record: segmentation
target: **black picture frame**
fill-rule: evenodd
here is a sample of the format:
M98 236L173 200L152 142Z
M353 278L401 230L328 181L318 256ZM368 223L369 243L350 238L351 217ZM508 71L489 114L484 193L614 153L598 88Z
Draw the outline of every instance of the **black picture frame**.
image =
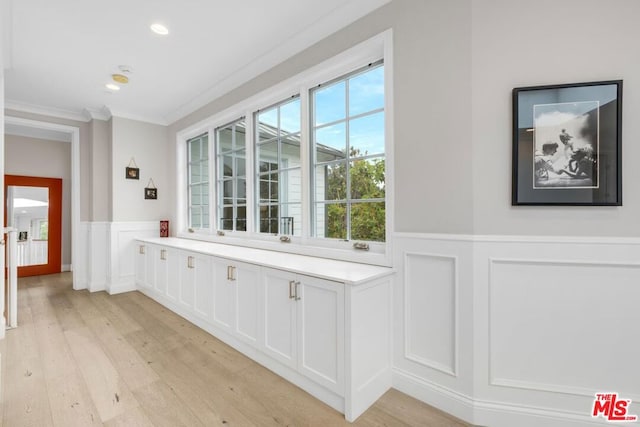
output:
M512 205L613 206L622 206L621 140L622 122L622 80L514 88L513 93Z
M125 174L126 179L134 179L139 180L139 168L131 167L126 167L126 176Z
M147 199L156 200L157 198L157 188L150 188L148 187L144 189L144 193L145 197L143 198Z

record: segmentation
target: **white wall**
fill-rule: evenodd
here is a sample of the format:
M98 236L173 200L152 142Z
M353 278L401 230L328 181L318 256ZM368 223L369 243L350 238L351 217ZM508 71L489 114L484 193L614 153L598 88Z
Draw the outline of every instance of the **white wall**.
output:
M62 265L71 265L71 143L67 142L47 140L11 135L5 135L5 173L13 175L59 178L63 179L62 199Z
M388 29L393 28L395 160L395 230L403 231L466 233L471 232L473 221L471 159L471 15L469 1L405 0L392 2L344 29L328 37L315 45L186 117L171 125L169 131L170 139L174 141L177 132L340 53ZM169 173L175 173L174 165Z
M112 165L111 173L112 177L112 191L113 197L111 218L114 222L129 221L141 221L167 219L169 213L169 205L173 204L169 198L169 184L175 180L167 170L169 151L166 127L158 125L116 117L112 117L112 149L111 153ZM125 179L125 170L133 157L140 170L140 180ZM144 200L144 189L149 183L150 178L154 180L158 196L157 200Z
M112 178L111 173L112 169L111 160L111 121L103 121L95 119L90 122L91 144L91 152L90 157L92 166L91 181L91 189L90 218L94 221L109 221L111 218L113 194L111 185Z
M534 2L522 0L483 0L472 2L473 16L472 34L473 70L472 78L473 102L474 229L475 234L495 234L623 236L640 236L640 171L636 166L636 159L640 157L640 146L634 142L640 138L640 122L634 118L640 113L640 61L636 54L640 31L637 20L640 15L640 3L636 0L538 0ZM514 87L623 79L623 130L622 135L623 207L514 207L510 206L511 176L511 91Z

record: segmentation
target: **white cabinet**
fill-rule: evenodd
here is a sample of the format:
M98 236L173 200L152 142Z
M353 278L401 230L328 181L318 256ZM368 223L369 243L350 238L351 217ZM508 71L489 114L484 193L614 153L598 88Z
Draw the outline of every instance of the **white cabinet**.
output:
M263 303L264 323L264 351L275 359L295 369L297 365L296 327L295 275L283 271L264 268L263 273L263 290L264 298Z
M215 325L245 341L255 346L260 340L259 316L260 284L260 266L222 259L213 258L213 314L212 319Z
M146 276L146 244L142 243L137 243L135 248L136 248L134 255L135 259L135 281L138 286L143 287L145 286Z
M147 289L153 286L155 275L155 267L153 261L153 255L154 245L143 243L138 243L135 257L136 270L135 268L136 275L135 277L136 283L144 289Z
M264 268L263 273L264 311L264 351L276 359L339 395L344 394L344 284L278 270Z
M179 266L179 258L177 250L165 247L157 247L154 251L156 269L155 290L168 298L174 302L178 302L180 281Z
M193 310L198 316L207 320L211 319L212 309L213 290L211 281L212 277L211 270L211 257L193 252L179 251L180 276L179 297L180 304Z
M391 387L391 270L385 268L247 248L238 249L230 245L190 241L186 239L165 238L139 240L136 252L136 281L140 290L250 357L296 384L334 408L343 411L348 421L353 421Z

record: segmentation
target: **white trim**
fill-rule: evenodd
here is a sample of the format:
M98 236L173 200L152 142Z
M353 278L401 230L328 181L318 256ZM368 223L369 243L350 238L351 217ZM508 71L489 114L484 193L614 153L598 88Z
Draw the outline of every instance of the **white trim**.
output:
M588 409L583 413L538 407L475 399L467 395L416 376L402 369L394 368L393 373L393 387L398 390L424 402L434 406L467 422L473 424L501 427L511 426L536 427L565 425L577 427L587 425L602 425L603 421L598 421L591 418ZM589 400L594 399L591 394Z
M394 232L392 236L396 239L416 239L436 241L454 241L484 243L540 243L563 244L611 245L640 245L640 238L636 237L610 237L588 236L538 236L516 235L487 235L453 234L427 233Z
M83 122L87 122L89 121L83 111L76 111L36 105L8 99L5 102L5 109L53 117Z
M406 251L403 253L404 277L404 299L403 303L404 317L404 326L403 330L404 336L404 356L406 359L448 375L457 378L459 370L459 326L460 322L459 317L459 261L458 256L437 254L421 252ZM452 366L446 366L441 363L418 356L410 353L408 335L409 337L410 323L408 317L409 311L408 307L411 296L408 284L409 277L408 270L408 255L414 255L437 259L452 260L454 266L453 289L453 337Z
M93 119L97 120L108 121L112 116L111 112L106 106L99 110L89 108L85 108L83 111L85 117L88 122Z
M161 118L157 117L138 114L133 114L125 111L119 110L115 110L110 107L106 106L103 108L107 111L109 111L110 117L117 117L137 121L159 125L163 126L167 126L171 123Z
M4 123L68 133L71 135L71 236L71 248L72 256L71 265L78 265L80 258L79 250L80 246L80 142L80 130L78 127L42 121L14 117L6 115L4 119ZM77 272L73 270L73 289L82 289Z

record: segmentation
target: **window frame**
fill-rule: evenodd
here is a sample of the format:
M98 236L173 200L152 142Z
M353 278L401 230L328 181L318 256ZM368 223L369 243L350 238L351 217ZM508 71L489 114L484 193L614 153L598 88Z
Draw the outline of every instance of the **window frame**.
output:
M208 133L204 132L199 135L190 138L186 141L187 171L186 185L187 191L187 224L189 228L195 230L207 230L211 225L211 177L210 173L211 169L210 164L210 139ZM207 208L208 206L209 227L194 227L192 223L191 224L192 217L191 213L194 206L191 199L192 194L191 187L197 185L202 186L205 182L201 181L197 184L193 184L191 181L191 168L193 164L190 154L190 143L196 139L200 139L200 145L204 137L206 137L207 145L207 156L206 160L209 165L207 169L209 173L206 183L209 190L207 197L208 201ZM204 161L202 157L200 157L197 162L200 166ZM206 205L200 204L201 216L204 212L202 207ZM202 148L201 148L199 153L203 153Z
M276 103L257 110L253 114L254 129L252 150L255 158L253 166L255 190L255 198L253 202L255 217L254 232L263 235L286 235L290 237L301 237L305 231L301 225L300 235L296 236L295 231L291 233L283 233L281 227L281 218L280 213L285 205L290 206L299 205L302 219L304 208L302 203L303 183L302 171L304 160L302 153L304 127L302 125L302 101L300 95L296 94ZM300 141L300 166L282 166L283 157L282 152L282 137L289 137L297 135ZM281 108L297 101L300 105L300 127L297 132L290 132L282 133ZM260 141L259 117L261 113L275 109L277 113L276 135L266 141ZM260 147L275 142L277 146L275 161L276 168L274 173L269 167L269 173L260 172ZM300 188L301 196L299 201L295 202L288 201L283 194L283 188L288 189L288 173L300 170ZM264 205L270 209L275 206L278 213L276 226L278 233L261 232L261 209ZM277 197L275 202L262 203L261 186L263 176L277 174L277 180L273 181L269 177L269 182L277 182ZM295 229L295 222L292 218L292 224Z
M385 113L384 106L361 112L351 115L350 110L349 83L351 79L381 67L385 70L384 60L381 59L310 89L309 94L310 109L309 130L311 150L310 162L312 187L310 208L311 220L311 226L310 235L318 239L345 240L337 238L318 236L317 221L316 216L320 205L324 205L326 209L329 205L342 204L346 205L346 241L356 242L363 239L352 239L352 223L351 216L353 204L385 202L385 219L386 217L386 182L385 186L385 198L353 199L351 192L351 164L357 161L381 158L385 159L386 167L386 143L384 152L352 156L350 151L351 145L350 126L352 121L367 117L373 116L379 113ZM345 114L342 118L315 125L314 120L316 112L314 108L314 94L329 87L345 82ZM318 200L316 195L317 189L316 181L318 176L316 171L317 167L345 164L345 198L336 200ZM325 129L344 123L345 134L345 158L340 160L332 160L318 163L316 140L317 130ZM367 245L385 243L383 242L366 240ZM386 122L386 118L382 119Z
M298 74L237 103L176 133L176 236L181 237L272 250L298 253L306 255L381 265L392 265L391 238L392 234L394 197L393 192L393 73L392 30L390 29ZM311 235L311 209L310 118L310 89L323 82L327 82L348 74L378 60L384 60L384 81L385 185L387 189L385 193L385 225L386 235L385 242L369 242L370 251L358 251L353 248L354 240L348 242L325 238L316 238ZM257 232L257 207L255 163L254 120L245 119L246 131L247 204L253 204L247 208L247 232L218 232L217 203L210 203L210 228L206 230L189 230L186 226L186 203L184 191L186 174L186 158L185 141L204 132L208 132L210 141L215 141L215 129L240 117L253 117L254 113L292 97L299 96L301 111L301 160L302 190L301 204L302 212L302 236L292 236L288 244L280 243L280 236ZM212 160L217 152L216 144L209 143L209 177L217 177L217 162ZM210 200L218 200L218 188L210 184Z

